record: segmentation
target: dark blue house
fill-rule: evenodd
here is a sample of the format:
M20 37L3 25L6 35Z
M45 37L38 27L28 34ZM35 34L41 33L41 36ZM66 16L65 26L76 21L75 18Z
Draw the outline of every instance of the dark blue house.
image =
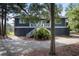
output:
M38 23L26 23L20 20L21 19L17 17L16 19L15 17L15 21L14 32L16 36L25 36L35 29L36 28L41 26L49 29L50 31L50 25L51 27L50 23L46 23L45 20L43 20ZM57 36L63 35L67 35L68 37L69 33L69 29L67 27L67 21L66 23L67 18L63 17L61 17L61 21L60 22L55 24L55 35L59 35Z

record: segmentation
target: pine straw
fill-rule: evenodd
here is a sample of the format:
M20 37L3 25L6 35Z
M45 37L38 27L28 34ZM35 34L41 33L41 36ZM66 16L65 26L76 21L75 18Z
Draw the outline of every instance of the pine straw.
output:
M69 45L61 47L57 47L56 50L56 56L79 56L79 44L72 44L74 45ZM25 52L23 55L26 56L49 56L49 49L43 49L39 50L34 50L28 53Z

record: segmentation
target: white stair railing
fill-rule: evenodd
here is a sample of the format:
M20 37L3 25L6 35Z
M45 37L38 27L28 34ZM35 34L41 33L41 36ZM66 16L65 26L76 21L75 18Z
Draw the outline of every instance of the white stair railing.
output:
M33 30L26 34L26 36L30 37L35 30L40 27L50 28L50 23L44 23L42 24L38 23L32 24L34 23L31 23L29 24L30 28L35 28Z
M29 26L31 28L41 27L39 26L43 27L50 28L51 24L49 23L41 23L43 24L39 23L30 23Z

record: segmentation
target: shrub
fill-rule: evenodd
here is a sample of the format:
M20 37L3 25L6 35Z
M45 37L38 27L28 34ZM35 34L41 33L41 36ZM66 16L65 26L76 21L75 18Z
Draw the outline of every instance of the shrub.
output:
M40 28L36 29L36 30L33 34L34 38L38 40L45 40L49 39L51 35L49 30L45 28Z

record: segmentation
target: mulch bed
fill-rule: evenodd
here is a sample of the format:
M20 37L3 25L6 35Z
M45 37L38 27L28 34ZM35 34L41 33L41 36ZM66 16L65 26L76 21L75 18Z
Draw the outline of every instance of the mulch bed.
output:
M56 56L79 56L79 44L72 44L74 45L69 45L61 47L57 47L56 50ZM34 50L28 53L25 53L22 55L27 56L49 56L49 49L43 49L39 50Z

